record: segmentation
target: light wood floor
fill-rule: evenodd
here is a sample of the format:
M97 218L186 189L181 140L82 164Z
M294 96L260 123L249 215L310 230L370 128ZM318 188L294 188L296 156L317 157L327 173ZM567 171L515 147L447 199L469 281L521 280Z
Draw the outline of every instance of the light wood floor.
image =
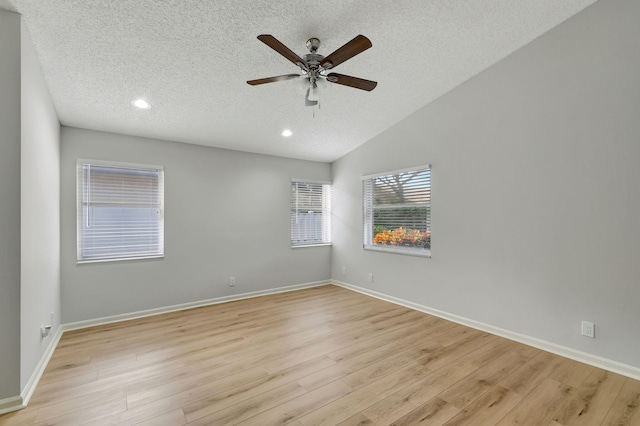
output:
M261 425L291 424L296 425L506 425L510 424L555 425L640 424L640 382L335 286L325 286L206 307L64 333L27 409L0 416L0 424L37 425Z

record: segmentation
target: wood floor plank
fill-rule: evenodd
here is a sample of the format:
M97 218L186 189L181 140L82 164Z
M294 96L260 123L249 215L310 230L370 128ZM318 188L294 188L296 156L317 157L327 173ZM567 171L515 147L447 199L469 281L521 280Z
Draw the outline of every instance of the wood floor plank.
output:
M564 425L572 425L601 424L622 388L626 380L623 376L603 370L595 369L585 380L577 390L572 398L560 408L553 420L558 423Z
M435 408L439 412L447 405L452 405L436 396L478 371L478 367L467 361L456 360L425 377L405 387L399 391L364 410L364 414L375 423L382 424L389 424L396 420L401 419L415 409L436 398L445 403L435 407L427 408L431 413ZM454 409L456 414L460 409Z
M553 371L560 367L563 363L563 358L547 352L540 351L537 355L524 365L515 371L500 384L505 387L523 396L527 395L549 377Z
M521 401L523 397L512 391L501 386L496 386L488 392L468 406L456 416L444 423L445 426L458 426L467 425L471 426L484 425L494 425Z
M93 363L66 364L57 368L49 369L45 369L46 379L44 378L45 374L43 374L44 383L77 376L84 376L91 373L96 372L103 368L135 362L136 358L135 353L132 353L124 355L120 355L116 357Z
M338 380L308 392L296 398L287 401L272 408L262 412L238 424L245 425L283 425L299 419L304 415L335 400L341 399L350 394L352 388Z
M616 398L603 422L604 425L618 426L633 425L640 425L640 381L627 379L621 390Z
M343 421L364 410L374 404L392 395L401 389L421 379L430 373L429 369L418 363L412 363L369 382L359 381L355 387L350 387L354 390L344 397L327 404L305 416L297 419L306 425L334 425Z
M388 340L382 339L377 347L370 342L361 342L349 347L358 346L358 350L350 353L349 357L345 358L344 351L340 351L344 355L336 357L334 352L327 355L340 361L335 364L299 380L306 389L313 389L334 380L341 379L356 372L376 364L393 364L399 367L404 364L398 362L398 358L404 359L405 363L411 362L441 347L436 344L432 344L429 337L440 332L447 332L437 325L434 329L439 331L434 332L427 329L407 327L402 334L394 333L396 339L384 344ZM366 351L361 351L363 347L368 347ZM359 355L350 356L355 353Z
M574 424L640 425L640 382L391 303L331 285L312 288L178 311L67 332L63 335L26 409L0 416L0 425L227 425L238 424L262 426L287 423L296 426L323 424L366 425L549 424L559 426Z
M344 382L355 388L361 387L373 382L395 371L403 368L408 365L415 363L418 358L431 348L428 347L418 346L405 351L397 349L384 358L380 358L376 361L343 377ZM423 368L431 370L431 368L424 365L420 364Z
M188 423L183 412L181 408L161 415L153 418L149 420L138 423L136 426L182 426Z
M272 408L280 406L300 396L309 395L305 389L296 382L290 382L261 394L250 397L239 402L221 409L217 409L212 413L189 421L189 425L195 426L216 425L233 425L254 417ZM339 390L331 387L330 391ZM343 385L341 389L345 389Z
M575 394L575 388L547 378L537 387L500 421L498 425L502 426L513 425L545 425L552 421L556 413L560 408L564 404Z
M237 387L249 383L259 377L267 377L261 370L261 366L254 369L246 370L237 374L227 375L219 379L210 381L196 385L189 389L180 389L173 393L167 392L164 387L160 395L151 395L143 401L131 404L125 412L115 414L108 419L96 421L96 424L105 424L132 425L159 415L184 407L193 401L197 401L204 398L222 393L227 389Z
M429 400L400 418L389 424L393 426L430 425L441 425L456 415L460 412L456 407L437 397L436 397Z
M360 355L380 346L388 344L401 344L407 340L413 341L415 335L419 333L426 333L431 336L436 336L440 333L445 333L452 327L451 323L445 324L430 325L435 324L428 318L425 319L419 319L412 324L397 328L383 333L379 333L371 338L361 340L345 347L329 353L328 356L337 361L342 361ZM424 338L421 335L415 338Z
M517 347L517 343L512 341L500 338L496 336L490 335L486 339L483 344L470 352L460 357L460 359L468 361L479 367L484 367L493 362L498 357L505 353L512 352Z
M124 412L127 408L125 398L119 397L112 399L106 399L101 402L95 403L91 405L82 406L80 411L76 405L75 409L69 409L72 407L66 406L59 411L55 411L55 405L51 410L47 410L46 414L39 410L38 415L35 421L35 426L76 426L79 424L88 423L95 419L99 418L119 412Z
M152 387L133 393L127 394L127 404L130 409L144 405L162 398L187 391L202 386L210 386L213 384L222 389L233 387L234 384L248 383L268 376L263 367L258 366L239 373L227 375L218 371L210 372L203 372L195 377L189 376L160 385Z
M218 379L234 373L234 369L224 365L220 366L207 364L203 365L193 365L151 373L148 369L144 369L142 374L136 374L112 376L102 380L98 380L64 389L56 389L40 396L37 400L42 406L63 399L69 399L81 397L86 398L93 394L108 392L113 389L121 389L123 394L128 395L128 399L135 405L137 399L142 399L146 391L146 400L152 400L150 394L156 399L160 398L164 394L177 393L181 383L189 389L194 387L201 383ZM255 372L259 376L266 376L265 372ZM241 371L245 374L248 370L244 367Z
M221 393L204 398L184 406L183 409L188 421L193 421L242 402L256 396L288 384L295 382L295 388L305 389L296 380L307 376L317 371L335 364L335 361L325 356L322 356L306 362L298 364L276 373L243 385L228 389Z
M524 364L527 360L526 356L520 354L516 351L510 351L496 356L494 361L478 367L473 373L456 383L445 391L438 395L442 399L450 403L461 410L473 401L481 396L495 386L511 372Z
M559 363L556 368L552 370L548 378L569 386L576 388L578 388L593 371L596 368L591 366L565 358L561 358Z
M348 332L337 333L329 337L325 336L317 339L313 342L308 344L300 344L290 348L286 354L268 361L264 361L264 365L267 371L277 371L281 369L289 363L312 358L320 354L328 354L337 350L353 344L353 343L370 338L388 331L404 327L404 324L396 325L388 324L384 326L376 326L373 328L361 328Z
M30 404L33 405L45 405L59 399L62 394L69 393L73 394L78 387L97 382L98 378L98 372L94 371L85 374L68 378L63 378L59 380L42 383L39 383L31 399Z
M338 423L338 426L375 426L377 425L363 414L359 413L340 423ZM303 423L298 420L299 425L303 425Z
M433 371L449 363L473 352L486 345L490 345L493 342L497 342L494 336L472 330L472 332L465 332L458 329L451 330L451 335L446 338L448 345L439 350L426 354L418 360L422 365L429 366ZM438 343L439 339L434 339L431 343ZM452 336L455 336L457 340L452 342Z
M108 390L101 392L97 392L62 401L39 408L35 423L49 422L53 419L69 415L78 411L78 407L82 407L83 412L89 412L100 411L100 407L113 406L117 407L114 411L124 411L126 408L126 396L120 388L115 390Z
M15 426L32 425L35 423L35 419L37 415L38 410L32 407L28 407L28 408L0 415L0 425L5 426Z

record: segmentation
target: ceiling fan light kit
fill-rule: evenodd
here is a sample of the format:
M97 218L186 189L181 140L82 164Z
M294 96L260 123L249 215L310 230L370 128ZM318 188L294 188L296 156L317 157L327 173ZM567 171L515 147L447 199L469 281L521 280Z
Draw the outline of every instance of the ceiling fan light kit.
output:
M250 85L257 85L303 77L308 85L305 97L305 106L317 106L319 101L318 94L318 83L326 81L367 91L372 91L376 87L377 82L341 74L335 73L329 71L347 60L372 47L370 40L363 35L359 35L326 57L317 53L321 43L318 38L310 38L306 43L309 52L303 59L271 35L265 34L256 37L261 41L300 68L301 74L291 74L246 81Z

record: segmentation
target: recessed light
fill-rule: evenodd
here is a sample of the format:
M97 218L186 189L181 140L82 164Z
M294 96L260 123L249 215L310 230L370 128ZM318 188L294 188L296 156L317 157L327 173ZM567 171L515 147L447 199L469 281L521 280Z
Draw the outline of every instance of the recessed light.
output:
M134 107L141 109L149 109L151 106L151 104L147 101L143 99L136 99L131 102Z
M282 135L284 137L289 137L294 133L290 130L288 129L284 129L286 130L283 130Z

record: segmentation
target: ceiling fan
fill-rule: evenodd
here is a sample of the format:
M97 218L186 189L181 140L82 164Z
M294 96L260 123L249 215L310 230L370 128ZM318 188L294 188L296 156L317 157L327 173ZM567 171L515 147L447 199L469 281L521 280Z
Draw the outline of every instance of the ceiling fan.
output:
M251 85L256 85L299 78L304 78L308 84L305 99L305 106L314 106L318 104L317 96L318 82L326 81L367 91L372 91L376 87L377 82L332 72L328 73L328 71L373 46L369 39L360 34L326 57L317 53L320 43L319 38L310 38L306 43L309 53L302 58L296 54L271 35L264 34L256 37L261 41L300 68L302 74L289 74L247 81Z

